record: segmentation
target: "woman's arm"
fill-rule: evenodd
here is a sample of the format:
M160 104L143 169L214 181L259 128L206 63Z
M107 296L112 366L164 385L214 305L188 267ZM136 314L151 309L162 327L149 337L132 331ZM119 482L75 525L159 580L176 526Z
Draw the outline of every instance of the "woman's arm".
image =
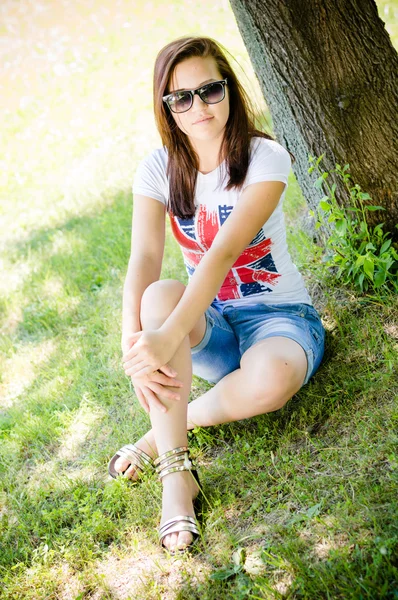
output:
M140 313L141 298L145 290L150 284L159 279L160 273L160 269L158 265L158 261L144 255L139 255L135 256L132 254L129 261L128 267L123 290L122 331L122 349L124 353L131 347L132 343L130 340L131 334L141 330Z
M152 283L158 280L160 276L164 250L165 238L165 206L157 200L145 196L135 195L134 200L132 227L131 253L123 290L122 331L122 350L124 354L130 350L134 342L133 334L141 330L140 315L141 298L146 288ZM158 396L176 400L176 391L167 390L164 386L175 387L181 387L182 383L164 373L156 372L150 376L132 377L132 382L136 393L142 407L149 413L149 404L161 410L166 410Z
M136 335L135 339L140 341L124 356L126 372L137 374L146 374L168 361L208 307L218 292L229 270L274 211L286 184L276 181L268 181L249 185L242 194L236 206L217 234L212 245L198 266L177 306L162 326L156 331Z
M165 240L165 217L166 211L165 207L161 202L145 196L135 195L134 200L131 241L131 253L124 285L123 296L122 327L122 342L123 352L125 352L126 341L131 334L141 330L140 313L141 298L145 290L150 284L159 279L163 257Z

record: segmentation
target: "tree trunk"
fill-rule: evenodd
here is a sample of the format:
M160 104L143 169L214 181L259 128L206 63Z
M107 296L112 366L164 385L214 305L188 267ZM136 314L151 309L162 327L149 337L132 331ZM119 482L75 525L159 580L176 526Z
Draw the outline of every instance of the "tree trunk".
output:
M311 208L316 208L321 195L313 186L315 174L308 175L308 154L318 157L325 152L323 168L328 171L336 165L349 163L352 181L372 196L372 204L384 206L385 211L368 212L370 225L385 221L386 227L397 236L398 204L398 56L379 16L374 0L230 0L244 41L272 115L275 132L279 141L297 157L293 167L300 186ZM328 184L337 183L336 196L339 202L346 203L349 196L339 177L329 176Z

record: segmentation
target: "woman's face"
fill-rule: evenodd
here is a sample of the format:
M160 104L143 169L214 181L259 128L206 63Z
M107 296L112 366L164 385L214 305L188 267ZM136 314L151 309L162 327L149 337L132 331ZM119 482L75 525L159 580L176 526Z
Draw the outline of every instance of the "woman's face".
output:
M191 140L195 147L195 141L209 141L222 140L225 128L229 115L229 95L228 84L225 88L225 98L217 104L207 104L195 93L192 107L184 113L171 113L177 125ZM175 69L171 79L169 92L184 90L194 90L205 84L223 79L213 58L192 57L178 64Z

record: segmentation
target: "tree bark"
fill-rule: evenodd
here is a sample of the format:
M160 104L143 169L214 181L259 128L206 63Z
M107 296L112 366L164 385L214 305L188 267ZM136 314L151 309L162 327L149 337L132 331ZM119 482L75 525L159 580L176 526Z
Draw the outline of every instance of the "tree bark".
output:
M324 153L323 169L328 171L337 165L349 163L352 180L373 197L369 203L384 206L384 211L368 212L370 225L385 221L385 227L397 236L398 205L398 56L379 16L374 0L230 0L241 33L271 113L277 139L297 157L293 168L304 195L312 209L316 207L322 194L313 187L315 174L308 175L308 155L319 156ZM336 183L336 198L341 203L347 203L349 195L338 176L329 176L328 184Z

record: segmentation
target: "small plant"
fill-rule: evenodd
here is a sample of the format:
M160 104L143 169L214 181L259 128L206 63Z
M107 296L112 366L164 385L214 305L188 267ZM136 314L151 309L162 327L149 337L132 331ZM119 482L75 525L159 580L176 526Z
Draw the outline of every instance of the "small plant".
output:
M329 186L327 180L329 173L321 169L320 164L325 154L316 159L310 155L309 162L313 164L308 170L309 174L315 170L320 174L314 185L318 189L326 189L328 194L321 199L317 211L309 211L316 220L316 229L327 224L334 224L326 245L326 253L324 257L324 262L327 267L337 267L336 277L344 284L352 285L359 291L377 290L384 287L398 291L398 253L392 243L390 232L383 232L383 222L373 227L368 225L366 217L367 211L385 210L383 207L366 204L371 198L369 194L362 192L358 184L350 185L349 163L341 167L338 163L332 172L341 176L350 195L350 204L343 206L338 205L335 194L336 184Z

